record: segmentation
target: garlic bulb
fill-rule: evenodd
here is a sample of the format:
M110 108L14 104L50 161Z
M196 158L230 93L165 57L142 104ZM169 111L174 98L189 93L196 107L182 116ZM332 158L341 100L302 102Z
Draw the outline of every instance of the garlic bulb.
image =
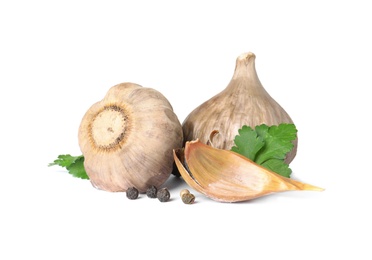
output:
M269 126L284 123L293 123L293 121L283 108L269 95L262 85L257 75L255 67L255 55L252 53L245 53L237 57L235 71L233 76L227 87L221 92L199 106L188 115L182 125L184 136L184 142L194 140L198 138L202 143L207 143L210 133L216 129L220 134L214 138L213 144L215 148L225 149L229 150L234 144L234 137L238 135L238 131L243 125L247 125L253 128L258 125L265 124ZM292 150L287 156L285 162L289 164L296 155L297 147L297 139L296 139Z
M173 149L181 146L183 138L182 127L169 102L160 92L150 88L145 88L139 85L131 83L122 83L110 88L103 100L92 105L82 119L78 136L80 147L85 159L84 166L92 184L99 189L110 191L125 191L130 187L135 187L141 192L145 192L147 188L153 185L157 187L163 184L171 173L174 161L172 153Z
M202 143L198 140L186 142L185 148L173 149L174 159L181 176L190 187L214 200L222 202L234 202L251 200L260 197L276 192L303 190L322 191L323 189L318 187L297 181L284 177L261 166L243 156L231 151L221 149L217 149Z

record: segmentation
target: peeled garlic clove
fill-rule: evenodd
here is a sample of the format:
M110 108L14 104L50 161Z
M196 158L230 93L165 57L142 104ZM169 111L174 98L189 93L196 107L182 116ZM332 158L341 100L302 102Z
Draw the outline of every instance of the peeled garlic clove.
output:
M238 131L243 125L247 125L253 128L258 125L265 124L269 126L276 125L283 123L293 123L293 121L283 108L269 95L262 85L257 75L255 67L255 55L251 52L240 55L237 59L235 70L233 77L227 87L221 92L199 106L189 114L182 124L184 136L184 142L199 139L202 143L207 143L210 133L214 130L218 130L220 134L214 138L213 146L217 148L230 150L234 143L235 136L238 135ZM297 147L297 139L296 139L292 150L287 156L285 161L288 165L296 155Z
M204 144L198 140L187 142L184 149L175 149L173 152L176 164L182 177L189 186L208 197L214 200L224 202L232 202L245 201L253 199L276 192L299 190L306 190L321 191L324 189L281 176L257 164L245 157L231 151L214 148Z
M182 146L183 137L181 125L168 100L159 92L150 88L145 88L139 85L131 83L122 83L110 88L103 100L92 105L83 117L80 125L78 138L80 147L85 159L84 166L92 184L99 189L110 191L125 191L130 187L135 187L142 193L152 185L159 187L166 181L172 170L174 160L172 153L173 148Z

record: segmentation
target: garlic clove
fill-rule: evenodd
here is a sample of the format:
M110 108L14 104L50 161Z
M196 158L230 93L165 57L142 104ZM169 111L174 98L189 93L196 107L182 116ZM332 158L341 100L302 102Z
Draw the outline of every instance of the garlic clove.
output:
M143 193L151 186L160 187L168 178L172 170L174 161L172 153L173 148L182 146L183 137L181 125L168 100L158 91L132 83L122 83L110 88L104 98L90 107L84 116L80 124L78 136L80 148L84 156L84 166L92 185L98 189L109 191L125 191L130 187L134 187Z
M174 149L173 152L175 162L182 177L189 186L208 197L214 200L224 202L232 202L245 201L253 199L276 192L303 190L321 191L324 189L281 176L257 164L245 157L231 151L221 149L217 149L204 144L198 140L195 141L187 142L184 149Z
M255 66L255 53L248 52L241 55L236 59L236 67L232 79L226 88L221 92L194 109L186 118L182 124L184 136L184 143L197 139L206 144L210 134L214 130L218 130L220 134L214 138L214 147L222 149L230 150L234 143L235 136L238 135L238 131L243 125L247 125L253 128L258 125L265 124L269 126L284 123L293 123L293 121L284 109L270 96L261 83L258 77ZM289 164L293 160L296 154L298 139L296 139L292 150L286 157L285 163Z

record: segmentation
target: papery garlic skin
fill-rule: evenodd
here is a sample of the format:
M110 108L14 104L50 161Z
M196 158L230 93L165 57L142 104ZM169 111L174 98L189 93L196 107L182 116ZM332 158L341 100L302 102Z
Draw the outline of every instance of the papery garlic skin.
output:
M173 150L174 159L178 169L182 177L189 186L213 200L221 202L235 202L251 200L257 198L273 193L280 192L301 190L322 191L323 189L315 186L284 177L261 166L241 155L229 150L217 149L202 143L198 140L187 142L184 149L177 149Z
M202 143L207 143L211 132L216 130L220 133L213 138L213 146L216 148L230 150L234 143L235 136L238 135L238 131L243 125L247 125L253 128L258 125L265 124L269 126L276 125L283 123L294 123L287 113L268 93L262 85L257 75L255 67L255 55L250 52L240 55L236 60L236 65L233 77L227 87L221 92L205 102L192 111L186 118L182 125L183 128L184 142L199 139ZM289 164L296 155L298 138L296 139L292 150L287 156L285 162Z
M135 187L142 193L152 185L159 187L168 179L173 167L173 159L172 150L182 145L183 136L181 125L168 100L158 91L132 83L122 83L110 88L105 97L100 101L91 106L84 116L80 125L78 137L80 148L84 156L84 166L90 180L94 187L108 191L125 191L130 187Z

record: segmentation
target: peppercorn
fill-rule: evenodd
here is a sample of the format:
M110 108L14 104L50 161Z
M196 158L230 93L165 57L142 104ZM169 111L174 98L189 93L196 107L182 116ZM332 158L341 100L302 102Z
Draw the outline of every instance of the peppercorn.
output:
M159 190L158 190L157 194L157 198L158 198L160 202L167 202L170 198L170 194L167 188L163 188Z
M131 187L127 189L126 194L127 198L133 200L138 198L139 192L135 187Z
M184 189L182 191L181 189L180 195L183 202L183 203L187 204L191 204L194 203L195 199L195 196L188 191L190 190Z
M152 185L147 189L146 194L149 198L157 198L157 190L156 186Z
M193 194L189 193L188 194L184 194L181 199L182 199L183 203L188 204L193 204L195 200L195 196Z

